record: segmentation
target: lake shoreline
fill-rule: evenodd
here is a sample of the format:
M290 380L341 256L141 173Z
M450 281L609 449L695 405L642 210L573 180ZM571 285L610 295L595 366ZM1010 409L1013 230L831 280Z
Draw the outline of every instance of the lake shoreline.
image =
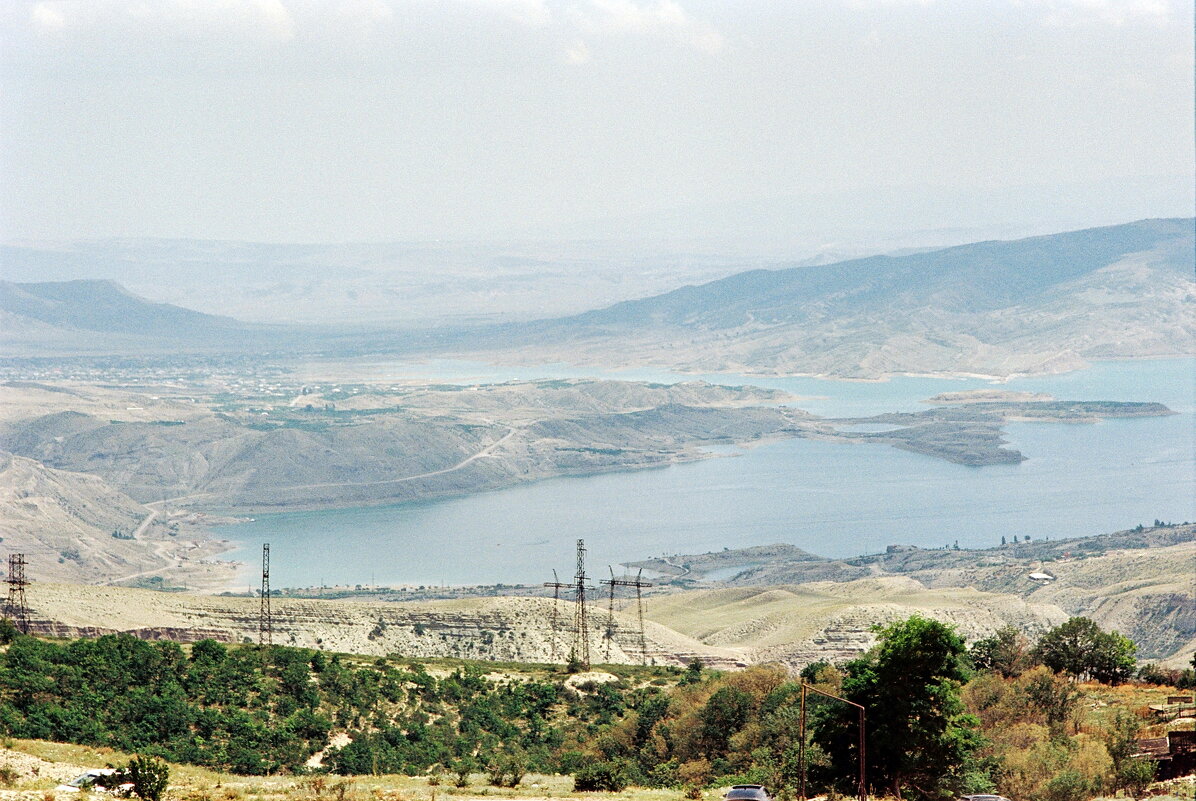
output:
M956 540L976 545L1016 534L1071 536L1122 529L1160 517L1196 519L1184 482L1196 477L1191 444L1193 404L1188 394L1192 359L1108 362L1078 373L1017 383L1011 388L1072 399L1160 400L1178 414L1165 417L1105 421L1102 425L1047 426L1009 421L1005 438L1029 460L974 469L892 447L861 450L810 438L771 438L726 445L718 454L696 452L657 471L645 467L561 476L427 501L376 504L320 511L270 513L254 522L211 532L238 544L245 563L255 562L254 546L271 540L305 556L288 570L287 584L367 583L372 568L388 583L514 584L537 576L518 565L547 564L569 573L573 539L584 536L597 564L643 559L654 553L787 542L821 553L868 550L865 539L879 547L896 542L933 547ZM928 396L969 388L952 382L909 379L881 384L818 383L819 390L840 388L826 403L826 411L855 419L877 408L925 410ZM402 554L403 568L373 558L355 570L362 548L383 554ZM320 570L321 556L346 566ZM799 394L807 385L772 387ZM741 384L737 376L722 376L728 384Z

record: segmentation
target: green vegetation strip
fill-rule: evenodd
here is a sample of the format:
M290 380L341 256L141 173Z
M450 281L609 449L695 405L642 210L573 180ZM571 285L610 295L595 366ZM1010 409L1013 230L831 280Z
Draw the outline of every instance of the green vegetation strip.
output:
M1086 798L1120 789L1138 791L1153 779L1155 763L1135 757L1136 737L1167 734L1158 722L1144 728L1141 714L1179 687L1196 685L1193 671L1168 671L1149 664L1138 674L1167 688L1125 684L1135 673L1132 641L1075 618L1032 643L1012 628L968 648L950 626L916 616L884 628L873 651L841 665L811 664L796 678L771 665L720 674L694 662L686 669L613 666L608 671L570 676L560 666L363 658L281 646L226 646L207 639L189 647L116 635L58 643L17 634L9 622L0 624L0 731L10 736L100 747L241 774L422 775L431 786L466 787L480 774L493 786L518 787L527 774L571 774L577 791L620 791L626 787L687 788L696 799L706 787L756 782L781 791L853 792L859 773L859 724L855 707L811 692L806 700L807 739L802 742L802 683L867 708L867 784L875 791L913 799L995 790L1025 801Z

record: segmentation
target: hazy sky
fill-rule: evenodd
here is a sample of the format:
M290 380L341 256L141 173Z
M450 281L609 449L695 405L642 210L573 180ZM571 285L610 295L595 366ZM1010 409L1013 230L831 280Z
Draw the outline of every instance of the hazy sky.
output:
M441 0L0 0L0 239L149 236L288 241L388 240L617 231L622 219L721 220L732 234L745 217L782 227L801 215L824 213L826 225L850 220L855 207L874 199L855 222L921 225L1026 222L1012 217L1057 212L1060 220L1112 222L1109 217L1191 213L1193 161L1193 7L1183 0L776 0Z

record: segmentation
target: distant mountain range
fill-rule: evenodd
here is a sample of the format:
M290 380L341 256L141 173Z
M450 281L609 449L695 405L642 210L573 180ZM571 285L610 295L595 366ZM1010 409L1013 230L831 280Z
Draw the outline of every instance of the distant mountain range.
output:
M931 251L770 270L753 270L572 316L541 321L400 333L330 332L250 324L136 297L112 281L86 280L33 283L0 282L0 343L10 355L167 350L320 350L330 355L395 354L481 355L491 359L621 366L648 365L690 372L805 373L868 378L897 373L972 373L996 376L1075 369L1091 359L1196 354L1194 219L1161 219L1011 241L990 241Z
M904 372L971 372L996 375L1063 370L1080 366L1089 358L1196 354L1193 219L1165 219L1009 241L985 242L902 256L878 256L830 264L775 270L756 270L571 317L503 329L489 339L497 349L520 349L522 358L665 366L685 370L832 374L865 377Z
M55 326L108 333L154 335L208 335L214 332L240 329L244 326L231 318L206 314L170 304L154 303L134 295L111 280L72 280L60 282L22 283L0 282L0 310Z
M58 282L17 283L0 280L0 344L12 355L75 352L126 353L130 352L221 349L225 350L264 345L281 330L246 324L232 318L202 313L175 305L152 302L131 293L115 282L108 280L71 280Z

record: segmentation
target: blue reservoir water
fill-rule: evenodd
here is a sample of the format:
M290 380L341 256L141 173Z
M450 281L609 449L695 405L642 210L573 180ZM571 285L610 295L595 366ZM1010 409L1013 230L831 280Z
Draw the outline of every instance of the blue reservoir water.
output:
M1007 427L1009 441L1029 458L1019 465L967 467L878 445L786 440L705 461L660 469L558 479L459 498L394 506L267 515L216 533L246 546L228 557L254 562L261 543L270 541L274 582L279 585L517 583L543 581L553 566L564 576L572 573L573 540L586 539L592 574L621 562L660 555L785 542L831 557L878 551L888 544L988 546L1013 535L1058 538L1114 531L1155 520L1196 520L1196 374L1193 360L1103 362L1080 373L1006 381L1001 388L1049 393L1063 400L1161 401L1180 414L1171 417L1105 421L1097 424L1015 423ZM825 416L855 416L926 407L919 401L940 392L993 387L982 379L898 378L883 383L713 375L701 378L723 384L755 384L783 389L805 398L796 405ZM417 375L452 381L454 369L467 381L602 375L568 368L484 371L484 366L450 363L437 375L429 365L382 367L388 380ZM624 372L605 377L665 381L689 380L694 377Z

